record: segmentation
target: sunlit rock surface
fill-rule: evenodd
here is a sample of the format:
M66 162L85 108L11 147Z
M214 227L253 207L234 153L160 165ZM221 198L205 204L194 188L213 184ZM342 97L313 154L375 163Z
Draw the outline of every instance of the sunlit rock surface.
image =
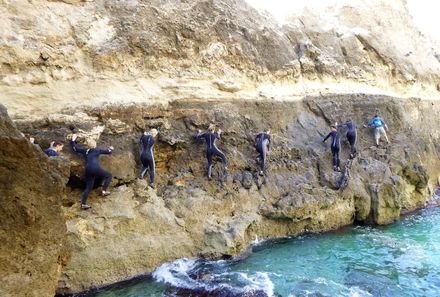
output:
M324 97L309 97L302 101L290 102L241 101L225 102L178 101L166 107L150 107L143 105L114 105L85 111L84 118L95 120L75 123L82 143L94 133L90 132L96 127L104 126L97 143L103 147L112 144L116 149L112 155L101 157L103 167L114 173L111 196L102 199L95 191L88 200L93 207L90 211L79 211L79 202L83 186L83 160L66 148L64 155L70 160L71 174L67 197L62 201L67 228L67 247L72 255L60 279L58 292L71 293L111 283L149 272L162 263L182 257L216 257L233 256L243 252L253 240L335 229L356 221L383 225L394 221L403 213L425 206L439 175L438 141L440 121L437 115L439 107L433 101L413 99L401 100L383 96L349 95L335 95ZM355 120L359 126L358 143L359 154L349 165L348 158L348 145L344 142L341 156L343 172L339 173L332 170L330 149L320 142L328 132L328 124L343 121L348 118ZM219 162L214 168L214 178L211 182L206 179L205 145L195 140L197 129L204 129L209 122L220 122L224 131L219 146L227 155L230 163L228 175L223 175ZM157 189L149 188L146 181L137 179L140 167L138 156L138 140L143 130L156 126L160 132L155 149L157 176ZM53 115L30 121L15 121L25 134L37 134L41 140L67 136L70 132L69 117L68 113L53 123L49 119ZM269 122L274 134L267 176L258 176L257 157L252 143L256 133L262 130ZM389 126L390 146L383 143L378 149L374 144L373 130L361 127L378 109ZM118 131L111 129L116 121L124 128ZM345 174L348 178L342 187Z
M0 162L4 172L0 178L3 203L2 237L7 244L2 246L2 296L53 296L54 292L73 293L105 285L150 272L162 263L183 257L229 257L244 252L253 240L335 229L356 221L375 224L391 223L404 213L424 206L439 177L439 106L437 102L440 64L436 50L414 27L403 1L372 1L339 6L324 12L306 10L281 27L269 15L260 13L242 1L18 1L0 2L0 89L2 100L19 130L34 137L43 149L55 138L67 144L61 158L50 160L27 142L4 113ZM79 202L83 186L84 159L71 153L68 136L74 131L78 132L80 142L95 138L100 146L114 145L114 154L100 158L102 166L113 173L112 194L105 199L93 192L89 199L91 211L79 211ZM353 118L359 127L358 155L349 165L346 142L342 150L343 173L332 171L330 151L321 142L331 123ZM217 163L211 183L205 177L204 145L195 141L195 133L213 121L225 131L219 146L229 157L229 174L224 176ZM138 140L143 131L155 127L160 131L155 151L157 170L157 187L153 190L137 178L139 173ZM253 137L267 126L272 128L274 142L269 155L270 164L266 176L258 176ZM374 115L378 109L388 125L391 144L375 147L372 131L361 127Z
M104 102L132 102L153 103L192 98L203 99L264 99L271 98L291 100L301 98L306 94L331 93L382 93L398 96L437 97L440 65L437 49L415 28L404 1L359 1L330 8L325 11L306 9L281 27L268 15L263 15L241 0L189 1L39 1L4 1L0 7L2 15L0 37L0 90L3 94L2 103L8 107L13 116L40 114L69 107L86 105L99 106Z

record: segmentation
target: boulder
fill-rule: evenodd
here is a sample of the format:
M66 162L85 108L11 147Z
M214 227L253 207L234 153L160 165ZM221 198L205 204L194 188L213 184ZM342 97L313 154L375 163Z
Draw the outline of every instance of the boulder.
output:
M371 201L373 218L374 223L381 225L392 223L400 218L401 205L400 202L399 195L396 189L392 184L388 183L381 184L371 184L369 189L371 194L372 202Z

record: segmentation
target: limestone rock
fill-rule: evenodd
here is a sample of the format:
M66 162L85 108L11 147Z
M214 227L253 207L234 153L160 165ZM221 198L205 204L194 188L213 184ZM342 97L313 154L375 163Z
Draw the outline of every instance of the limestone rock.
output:
M65 262L67 254L64 248L64 243L66 227L61 209L61 201L64 195L64 187L67 182L68 174L64 175L67 169L57 160L51 160L37 147L24 138L16 128L9 118L5 108L0 104L0 155L0 194L1 200L0 214L2 218L0 225L0 239L2 243L0 247L0 277L1 281L0 296L53 296L62 266Z
M351 191L354 199L355 209L355 217L356 221L365 222L371 221L371 209L372 211L371 202L371 197L365 188L364 184L362 182L359 177L355 177L350 180L349 187L346 191Z
M65 208L68 230L69 249L73 252L68 265L64 270L59 282L58 293L77 291L81 291L87 288L94 287L114 282L151 271L151 269L161 263L173 260L184 254L188 257L193 255L193 246L190 238L181 226L177 224L173 213L165 207L163 201L152 191L141 192L139 189L146 185L142 180L134 189L126 186L117 187L110 196L94 201L92 210L88 212L79 210L78 204ZM136 197L140 194L150 196L145 204L138 201L143 197ZM114 267L120 268L114 271Z
M246 189L250 189L254 183L252 174L249 172L244 172L242 176L242 180L241 182L244 188Z
M213 257L233 256L245 251L252 240L300 234L304 232L332 230L356 221L374 224L384 224L394 221L401 213L422 207L429 197L424 194L439 175L440 161L436 153L439 134L435 134L440 120L434 114L439 113L438 106L428 101L409 100L403 101L383 96L374 97L358 94L355 101L351 95L309 97L297 102L269 101L202 102L198 100L180 101L166 107L137 104L108 105L98 109L83 109L84 114L76 125L89 136L94 127L106 127L99 133L98 146L115 145L114 154L101 157L102 166L113 173L112 194L106 198L98 197L96 190L90 197L91 211L79 211L79 202L82 188L83 159L74 156L68 146L61 154L70 163L70 179L67 199L63 200L65 218L68 231L67 248L71 255L67 262L58 285L58 293L73 293L111 283L149 272L162 263L184 257L204 256ZM359 129L358 149L360 153L351 163L347 188L339 189L338 182L343 172L333 172L330 152L320 143L328 130L328 123L341 122L350 117L359 124L369 118L379 107L390 128L391 145L375 148L372 131ZM228 157L229 169L226 177L220 162L215 163L212 181L206 179L205 145L194 140L195 131L213 121L221 123L222 139L218 144ZM150 188L146 180L139 180L138 138L145 128L161 126L154 150L156 163L156 189ZM45 120L20 119L19 125L22 130L46 142L56 136L70 133L71 117L57 116L57 120L49 123ZM250 144L258 131L265 127L269 122L274 135L265 177L258 176L259 168L255 161L255 148ZM109 119L128 127L115 134L105 126ZM342 169L348 164L348 148L343 140L341 155ZM69 175L68 165L61 174ZM405 112L417 109L418 113Z
M291 99L298 96L347 92L390 93L411 96L438 97L438 76L440 65L434 43L421 34L415 25L404 1L352 1L343 5L312 10L294 11L287 23L281 26L269 15L257 11L243 0L193 1L168 2L162 1L143 3L133 1L112 3L111 8L104 0L88 1L71 0L59 1L26 1L20 0L1 6L2 24L0 63L2 62L0 88L4 103L15 117L25 114L37 116L85 106L98 108L107 103L165 103L188 98L207 100L253 99L261 97Z
M102 165L114 174L112 195L105 200L92 193L90 201L93 207L91 212L79 212L78 207L81 186L73 183L74 178L82 176L84 160L72 156L68 148L62 154L70 160L71 189L65 207L69 235L67 239L72 256L59 283L59 292L76 292L150 271L160 263L178 258L199 255L218 257L241 253L255 237L266 238L298 234L305 231L331 230L350 223L355 220L367 223L385 224L397 219L401 213L422 207L429 197L424 195L433 178L439 176L435 144L431 139L440 119L426 115L436 108L428 102L408 101L404 104L382 96L372 97L360 94L355 101L351 96L338 95L315 98L309 97L300 102L230 102L206 103L195 100L173 104L167 107L155 107L139 105L113 105L87 111L86 119L99 114L93 125L101 127L110 119L124 123L129 127L118 134L105 129L99 135L99 145L115 145L115 154L102 157ZM331 155L320 142L330 123L350 118L361 123L379 108L392 131L390 147L371 147L374 139L369 130L359 130L359 156L354 159L350 168L348 186L339 191L338 182L342 173L332 171ZM213 181L206 181L205 145L194 140L195 130L214 120L222 122L222 141L219 145L229 159L229 174L225 177L219 161L214 167ZM163 122L155 149L157 189L149 189L147 181L135 178L139 167L137 139L145 127L153 127ZM269 166L265 177L254 178L259 170L255 161L255 150L248 142L256 136L251 132L261 130L263 122L270 122L275 135L270 153ZM20 127L29 134L39 133L39 138L46 141L54 136L52 128L69 134L70 117L58 117L57 123L45 132L46 121L20 120ZM84 276L80 274L83 269L82 257L100 269L87 267L88 273ZM343 142L341 167L345 168L348 153ZM183 243L178 247L168 243L169 238L177 238ZM407 114L404 110L420 109L420 114ZM92 131L85 120L83 126L83 131ZM415 131L408 133L409 122ZM429 141L422 146L422 139ZM116 259L113 253L122 255ZM128 242L137 242L136 247ZM138 247L141 241L146 246ZM106 271L105 276L97 271Z
M110 133L118 134L123 133L130 133L131 131L130 127L125 123L118 119L114 120L110 118L110 120L109 118L105 124L106 124L106 129L107 127L110 131Z
M240 90L241 89L240 86L233 82L224 81L218 80L220 81L215 81L213 82L216 87L220 90L226 92L234 93Z
M111 155L107 156L101 156L101 163L102 167L111 172L114 179L117 179L123 182L130 181L134 179L139 175L140 167L136 164L134 155L131 151L121 150L117 148Z
M372 207L374 222L380 225L388 224L396 220L400 217L401 205L399 200L399 196L395 188L390 184L372 184L370 188L372 199Z
M77 131L81 145L89 139L98 140L98 146L115 146L114 155L102 156L102 166L113 173L112 195L104 199L93 192L89 201L93 208L86 212L78 209L83 184L84 160L74 155L67 145L60 159L49 160L21 136L10 121L1 119L0 195L5 201L2 205L2 239L0 276L3 284L0 295L25 296L53 296L59 272L58 293L75 293L147 273L164 262L183 257L207 256L211 257L234 256L244 251L255 237L263 239L338 228L354 221L383 224L394 221L401 213L422 207L428 198L428 190L439 176L440 110L437 102L409 97L438 98L440 63L434 47L415 27L403 1L354 1L319 11L306 10L295 15L282 27L266 14L261 14L242 0L188 1L33 1L17 0L1 6L0 93L19 129L28 136L34 135L43 148L55 139L68 143L71 133ZM377 108L390 128L391 144L375 148L372 130L359 130L358 155L349 167L347 145L343 142L341 168L348 168L348 187L340 190L341 173L332 171L331 154L321 143L331 123L353 119L359 126L371 119ZM205 147L193 139L197 129L205 129L209 123L216 123L224 132L219 146L229 158L229 175L225 175L220 162L215 162L213 180L206 181ZM140 167L138 141L141 134L152 127L160 131L155 147L156 189L149 188L147 182L136 178ZM254 178L257 172L255 149L250 145L257 132L271 126L274 136L266 176ZM64 228L68 255L60 252Z

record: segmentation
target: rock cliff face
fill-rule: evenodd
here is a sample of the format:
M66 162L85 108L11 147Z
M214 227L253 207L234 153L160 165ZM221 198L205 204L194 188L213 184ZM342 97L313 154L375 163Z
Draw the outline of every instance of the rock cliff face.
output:
M288 99L300 98L306 94L367 92L410 96L437 97L440 65L438 52L415 28L403 0L356 1L327 11L305 11L281 27L268 16L263 16L242 0L152 1L135 0L110 2L102 0L90 1L33 1L1 1L0 10L2 14L0 37L0 90L3 95L2 101L14 116L29 114L45 114L48 110L57 111L67 106L100 105L104 102L167 102L178 99L263 99L272 97Z
M9 118L4 107L0 105L0 214L1 218L0 227L0 278L1 282L0 291L0 296L51 296L56 288L57 281L60 276L62 266L65 260L66 253L63 249L66 227L61 207L61 201L69 174L69 168L55 160L50 160L36 147L28 142L19 132Z
M340 6L326 12L326 20L315 11L304 11L282 27L241 0L153 1L63 1L0 1L0 88L3 103L8 107L18 131L2 110L0 125L0 185L2 222L0 235L5 243L0 250L2 287L0 293L7 296L52 296L54 292L73 293L108 284L150 272L161 263L183 257L230 257L245 251L253 240L334 229L354 222L384 224L395 221L401 214L424 206L439 175L440 108L436 100L419 100L419 96L437 98L440 64L437 53L413 26L403 1L372 1ZM79 211L79 201L83 185L83 160L66 147L62 158L49 159L22 137L19 130L36 138L42 148L55 139L68 143L68 136L76 129L82 142L90 138L97 139L100 146L115 145L114 155L102 157L102 165L113 173L112 194L106 198L91 194L92 211ZM390 128L391 145L375 148L372 131L360 128L358 141L359 155L349 163L346 143L342 152L344 173L335 173L331 167L331 153L321 142L332 122L354 118L359 127L374 115L378 108ZM229 174L223 175L219 164L215 164L213 181L206 181L204 145L195 141L195 133L213 121L225 130L220 145L230 159ZM138 140L144 129L156 127L160 132L155 151L157 170L157 189L149 189L145 181L139 180ZM266 177L257 176L256 156L252 144L255 134L270 126L275 136Z
M99 144L103 146L112 144L116 148L113 155L102 157L102 164L114 174L113 193L106 199L93 194L90 199L93 209L89 211L79 211L79 203L82 187L83 161L66 149L65 154L71 161L71 176L68 188L70 192L62 202L67 228L67 249L72 253L59 282L58 293L72 293L122 280L151 271L161 263L183 257L216 257L233 256L245 251L252 240L334 229L355 222L386 224L398 219L401 214L424 206L440 172L438 150L440 120L436 115L440 108L431 101L411 99L404 100L381 96L351 95L336 95L324 97L307 97L303 101L291 102L238 101L226 102L177 101L167 107L138 105L123 106L111 105L96 109L85 110L81 121L73 123L72 119L80 117L69 113L43 117L38 120L16 122L22 131L48 140L68 135L73 124L84 141L100 127ZM391 145L375 148L372 131L360 128L358 145L360 153L352 162L348 162L348 149L344 143L342 157L348 179L344 182L344 174L332 171L330 151L321 142L332 122L353 118L359 126L375 113L377 108L389 124ZM215 167L214 181L207 181L205 176L206 164L203 144L194 140L197 129L204 129L209 122L220 123L225 132L220 145L230 160L230 173L225 177L218 163ZM157 166L157 188L153 190L142 180L136 179L139 168L138 151L138 139L142 131L150 127L157 127L160 133L155 150ZM254 135L268 125L274 130L274 142L270 154L270 166L266 177L258 176L255 150L252 145Z

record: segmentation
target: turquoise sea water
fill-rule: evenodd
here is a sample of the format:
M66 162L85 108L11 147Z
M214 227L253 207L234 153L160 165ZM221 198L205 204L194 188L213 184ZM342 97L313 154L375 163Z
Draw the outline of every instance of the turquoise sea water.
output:
M156 270L152 277L87 295L99 297L188 296L284 296L440 296L440 208L424 210L406 217L392 225L378 228L357 226L326 234L314 234L259 244L253 247L253 253L245 260L219 261L207 261L183 259L162 266Z

